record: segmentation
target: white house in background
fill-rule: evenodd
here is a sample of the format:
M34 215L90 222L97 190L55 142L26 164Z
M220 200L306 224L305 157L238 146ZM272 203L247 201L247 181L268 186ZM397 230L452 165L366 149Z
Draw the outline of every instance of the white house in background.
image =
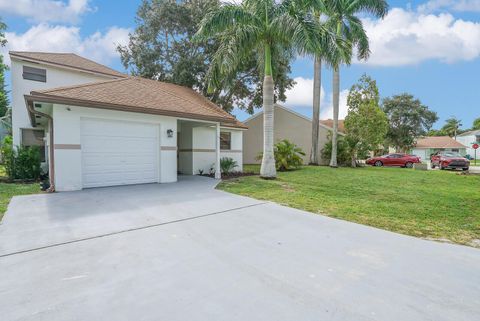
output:
M45 161L48 167L51 181L57 191L79 190L83 188L145 183L160 183L175 182L178 174L197 174L201 171L207 173L213 168L218 178L220 157L233 157L238 163L237 170L242 170L242 136L246 126L199 94L188 88L137 77L131 77L89 60L73 54L26 52L10 52L12 64L12 128L15 145L31 146L36 144L45 150Z
M480 145L480 130L472 130L474 131L469 131L461 134L457 136L457 141L461 143L466 146L467 146L466 153L472 157L474 157L475 153L475 151L472 146L475 142L476 143ZM477 158L480 158L480 149L477 149Z
M448 136L428 136L430 137L419 138L416 143L415 147L410 150L409 153L420 157L422 161L430 161L430 156L438 151L446 151L457 152L461 154L461 155L465 155L466 151L466 146Z

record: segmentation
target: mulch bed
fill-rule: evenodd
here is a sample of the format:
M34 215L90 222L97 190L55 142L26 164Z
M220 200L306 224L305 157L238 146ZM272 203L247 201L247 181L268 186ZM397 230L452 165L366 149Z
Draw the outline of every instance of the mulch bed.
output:
M226 180L231 179L233 179L246 176L252 176L259 175L253 172L232 172L227 174L222 174L222 176L221 178ZM215 177L215 174L204 174L200 176L203 176L213 178Z

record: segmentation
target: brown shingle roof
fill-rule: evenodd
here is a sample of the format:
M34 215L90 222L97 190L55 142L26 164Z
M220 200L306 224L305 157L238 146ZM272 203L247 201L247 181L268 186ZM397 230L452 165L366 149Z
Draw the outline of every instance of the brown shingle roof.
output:
M37 52L30 52L10 51L10 56L16 58L24 60L43 63L75 69L81 71L99 74L119 78L127 77L128 76L108 67L95 62L72 53L59 53Z
M189 88L176 85L138 77L130 77L118 79L39 91L32 91L30 96L26 96L27 101L61 103L89 107L136 112L215 121L220 121L223 126L242 128L247 127L222 109L211 102L206 98Z
M427 137L419 139L418 140L416 144L417 149L418 148L465 148L467 147L452 138L448 136L430 136L432 137Z
M320 123L328 127L333 128L333 119L328 119L324 120L320 120ZM338 131L344 133L345 133L345 131L344 120L338 120Z

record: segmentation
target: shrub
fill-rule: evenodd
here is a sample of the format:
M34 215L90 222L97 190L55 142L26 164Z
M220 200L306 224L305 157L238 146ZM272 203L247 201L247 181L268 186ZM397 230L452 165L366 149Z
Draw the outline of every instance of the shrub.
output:
M221 173L223 174L227 174L232 172L238 165L236 161L232 158L226 157L224 157L220 159L220 165Z
M339 165L346 166L350 166L351 164L351 157L349 152L349 148L347 143L343 137L343 136L338 135L337 146L337 162ZM329 141L327 142L322 150L322 158L329 161L331 159L332 145L332 141L330 135L329 137Z
M27 147L22 147L14 148L11 136L5 136L1 149L3 162L7 176L11 179L31 179L38 180L41 175L41 163L40 150L37 146Z
M276 165L277 170L282 171L287 171L299 167L303 164L303 160L302 156L305 156L305 153L298 146L291 142L285 139L275 144L274 149L274 154ZM256 160L262 160L262 153L260 153Z

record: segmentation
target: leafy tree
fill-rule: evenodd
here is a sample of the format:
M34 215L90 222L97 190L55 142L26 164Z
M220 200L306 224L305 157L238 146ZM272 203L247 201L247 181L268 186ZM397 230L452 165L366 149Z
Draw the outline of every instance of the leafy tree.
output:
M478 118L476 118L473 122L472 130L480 130L480 117Z
M389 121L389 128L387 134L387 141L390 145L395 147L399 151L406 151L414 145L417 138L426 134L431 128L434 123L438 120L438 116L434 111L430 111L427 106L422 104L420 100L407 93L397 95L384 99L383 104L383 110L387 116Z
M380 97L376 82L367 75L363 75L360 79L358 83L353 85L347 98L348 114L345 120L346 141L349 147L349 152L352 163L352 167L356 167L356 161L359 153L363 155L370 151L378 149L379 145L383 143L388 129L388 120L385 114L380 107L379 103Z
M5 81L5 72L8 70L8 66L5 65L3 59L3 55L0 55L0 117L4 117L7 113L9 104ZM0 18L0 47L4 47L6 44L5 33L6 27L5 22L4 24Z
M336 35L337 41L345 41L351 45L346 47L337 46L337 50L330 58L333 69L333 124L332 147L330 166L337 167L337 150L338 128L339 101L340 89L340 68L342 64L349 64L353 55L353 49L356 49L358 60L367 59L370 53L368 37L364 29L362 21L357 15L361 13L367 13L377 17L383 18L388 12L388 3L384 0L339 0L335 1L325 1L325 13L327 17L326 24Z
M257 72L259 56L255 53L244 57L238 67L238 72L222 79L219 86L209 93L206 76L215 54L221 44L221 40L213 37L200 41L193 41L193 37L198 29L201 19L206 16L208 12L220 8L220 0L143 0L137 12L136 22L137 26L134 32L130 36L129 45L117 47L121 55L122 62L131 74L186 86L195 89L229 112L235 107L244 109L251 113L262 104L261 73ZM274 58L276 66L274 73L276 81L274 92L275 100L286 101L285 91L294 85L294 81L289 77L291 52L279 52Z
M338 165L345 166L349 166L352 162L348 144L344 136L339 136L337 143L337 161ZM332 132L330 131L327 137L327 141L324 146L321 152L322 154L322 158L326 160L330 160L332 152Z
M276 173L273 143L273 128L275 72L278 67L276 56L295 51L298 53L313 52L329 41L331 37L321 25L316 23L305 13L304 8L308 5L307 1L295 0L279 2L275 0L245 0L240 4L224 4L208 13L202 21L198 33L198 38L204 40L212 38L219 40L219 46L213 58L209 74L209 87L217 89L221 88L223 79L229 79L231 74L238 74L244 60L254 55L257 59L264 72L260 74L263 78L264 138L264 148L260 175L264 178L276 178Z
M451 116L451 117L447 119L445 124L442 128L441 130L447 134L448 136L453 137L456 139L458 131L462 125L461 121L454 116Z

